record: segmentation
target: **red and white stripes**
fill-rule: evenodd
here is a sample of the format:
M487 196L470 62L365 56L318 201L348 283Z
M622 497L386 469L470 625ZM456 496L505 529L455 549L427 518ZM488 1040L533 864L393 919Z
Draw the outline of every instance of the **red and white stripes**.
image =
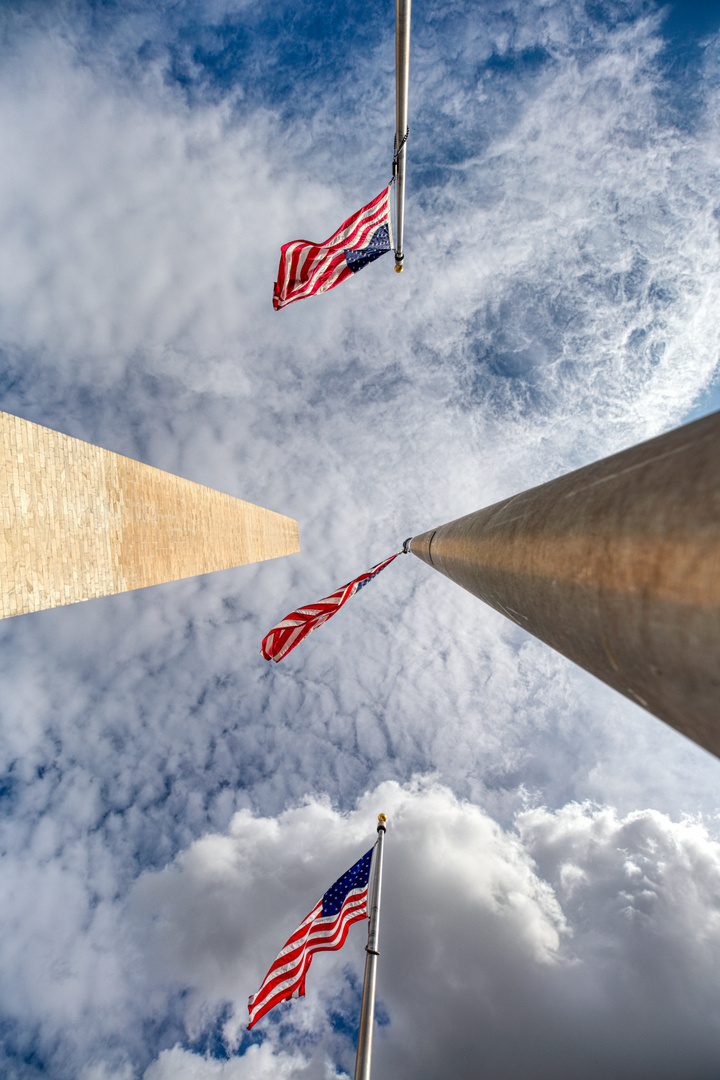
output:
M384 224L388 225L391 248L392 242L389 196L389 186L372 201L345 221L331 237L322 244L299 240L282 245L278 277L274 286L273 307L277 310L295 301L333 288L352 274L345 256L346 249L359 250L367 245L378 228Z
M341 606L396 558L397 553L319 601L304 608L297 609L289 614L267 634L262 643L262 655L267 660L273 660L277 663L282 659L311 632L334 615Z
M321 917L323 899L319 901L300 926L290 937L270 968L258 992L249 999L250 1028L264 1015L277 1004L291 998L305 995L305 978L315 952L340 949L344 943L351 923L367 918L368 885L349 892L339 912L334 916Z

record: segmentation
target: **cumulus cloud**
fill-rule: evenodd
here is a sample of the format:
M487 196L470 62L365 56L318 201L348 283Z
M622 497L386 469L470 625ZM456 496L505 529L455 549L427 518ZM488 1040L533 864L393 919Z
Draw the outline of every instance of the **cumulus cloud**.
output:
M402 787L391 781L366 794L345 816L315 798L270 820L239 812L226 834L202 837L165 869L140 877L130 898L130 918L144 941L143 954L156 979L187 988L186 1021L193 1029L203 1007L221 1015L226 1046L238 1044L246 1018L246 997L259 983L278 948L318 895L364 850L378 806L390 815L381 927L380 1012L374 1067L377 1076L477 1075L602 1076L618 1071L627 1076L709 1075L720 1037L716 980L720 934L717 907L720 884L720 845L699 820L674 821L656 811L636 811L621 818L612 808L573 803L555 811L535 807L520 814L511 830L502 830L476 805L458 800L448 788L427 779ZM308 981L308 997L284 1006L261 1023L262 1052L277 1054L281 1074L323 1076L328 1061L317 1047L333 1046L331 1058L350 1071L362 968L363 930L355 927L342 953L316 956ZM177 1060L194 1077L235 1075L233 1063L207 1065L178 1049L165 1055L146 1073ZM263 1077L266 1064L251 1056L245 1064L248 1076ZM294 1048L302 1060L288 1061Z
M223 1061L201 1057L178 1046L162 1052L158 1059L145 1071L143 1080L291 1080L308 1075L305 1061L300 1054L272 1053L269 1043L261 1046L251 1046L242 1057Z

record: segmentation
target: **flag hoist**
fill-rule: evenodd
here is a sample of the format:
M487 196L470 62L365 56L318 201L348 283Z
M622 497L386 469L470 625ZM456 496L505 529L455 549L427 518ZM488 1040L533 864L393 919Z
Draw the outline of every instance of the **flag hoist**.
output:
M276 1005L293 998L305 995L305 979L315 952L340 949L344 943L351 923L368 918L368 893L370 873L374 854L374 867L365 968L355 1072L355 1080L369 1080L371 1061L379 935L379 923L383 860L383 849L387 818L385 814L379 814L377 829L378 838L374 846L330 887L286 943L271 966L259 990L249 998L249 1029Z

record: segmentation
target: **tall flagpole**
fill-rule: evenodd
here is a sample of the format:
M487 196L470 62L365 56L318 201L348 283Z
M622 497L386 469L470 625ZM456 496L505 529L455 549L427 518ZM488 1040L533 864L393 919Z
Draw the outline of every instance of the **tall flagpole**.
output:
M393 174L396 185L396 234L395 269L398 273L402 271L404 255L403 246L404 232L405 175L406 147L408 128L409 62L410 42L411 0L396 0L396 120L395 153L393 164Z
M375 858L375 863L365 969L354 1080L370 1080L375 998L379 935L379 919L381 894L384 838L386 830L386 814L380 814L377 827L378 837Z
M717 412L415 537L404 544L413 554L720 758L720 416Z

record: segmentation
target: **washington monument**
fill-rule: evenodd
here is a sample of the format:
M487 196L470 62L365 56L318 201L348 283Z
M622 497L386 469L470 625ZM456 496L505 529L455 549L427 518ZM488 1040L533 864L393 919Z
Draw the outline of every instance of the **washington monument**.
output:
M299 552L298 526L295 520L0 411L0 617L8 617Z

